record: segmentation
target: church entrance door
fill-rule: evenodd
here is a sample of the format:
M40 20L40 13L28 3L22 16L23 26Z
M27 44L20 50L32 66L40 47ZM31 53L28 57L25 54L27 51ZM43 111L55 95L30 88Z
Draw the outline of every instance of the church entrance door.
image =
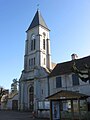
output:
M32 85L29 89L29 110L32 111L33 111L34 107L34 87Z
M18 110L18 100L12 100L12 110Z

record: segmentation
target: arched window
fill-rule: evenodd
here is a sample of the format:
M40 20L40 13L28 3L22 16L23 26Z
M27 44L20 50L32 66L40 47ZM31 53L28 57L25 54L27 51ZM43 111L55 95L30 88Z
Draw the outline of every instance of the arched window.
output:
M46 33L44 31L43 34L44 38L46 35Z
M35 57L34 58L30 58L29 61L29 67L32 68L35 66L36 62Z
M31 39L31 51L34 50L35 50L35 36L36 35L32 34Z
M43 48L45 51L45 39L43 39Z
M43 32L43 48L45 51L45 38L46 34L47 33Z

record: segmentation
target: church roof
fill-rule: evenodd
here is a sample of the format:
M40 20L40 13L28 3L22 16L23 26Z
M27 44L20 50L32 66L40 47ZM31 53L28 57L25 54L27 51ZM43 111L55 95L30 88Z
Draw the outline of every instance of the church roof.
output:
M48 27L45 22L39 10L38 9L29 27L27 31L35 27L40 25L45 28L49 30Z
M73 60L61 63L58 63L54 69L52 71L49 76L50 77L56 76L60 75L69 74L73 72L72 68L74 63L75 62L78 69L81 70L85 70L85 64L87 64L90 68L90 56L86 56L88 57L85 57L78 59Z

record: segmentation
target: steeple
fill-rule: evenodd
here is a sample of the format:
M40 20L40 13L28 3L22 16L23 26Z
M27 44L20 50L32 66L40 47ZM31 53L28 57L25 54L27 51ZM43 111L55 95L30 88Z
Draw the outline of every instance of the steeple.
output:
M30 30L35 27L40 25L45 28L49 30L48 27L45 22L39 10L38 9L29 27L27 31Z
M24 65L24 70L26 71L33 70L38 67L41 67L51 69L52 65L51 67L51 59L50 44L49 33L50 31L47 26L39 10L38 9L27 31L27 35L25 49Z

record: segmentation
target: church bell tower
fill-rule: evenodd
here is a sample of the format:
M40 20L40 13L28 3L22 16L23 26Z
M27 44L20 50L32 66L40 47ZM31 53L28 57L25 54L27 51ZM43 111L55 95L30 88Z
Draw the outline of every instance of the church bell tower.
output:
M48 94L49 89L48 86L48 76L50 72L51 68L52 69L51 65L51 61L50 44L49 33L50 31L45 22L39 10L38 9L31 23L26 32L27 37L26 35L25 47L24 64L24 70L22 72L19 82L19 106L21 110L25 110L26 108L31 111L35 110L37 109L38 101L39 100L45 99L45 98ZM41 91L44 91L44 94L42 95Z
M40 66L41 67L49 69L49 70L52 69L51 66L51 60L50 45L49 33L50 31L45 22L39 10L38 9L29 27L26 32L27 33L26 44L25 49L24 64L24 70L27 72Z

